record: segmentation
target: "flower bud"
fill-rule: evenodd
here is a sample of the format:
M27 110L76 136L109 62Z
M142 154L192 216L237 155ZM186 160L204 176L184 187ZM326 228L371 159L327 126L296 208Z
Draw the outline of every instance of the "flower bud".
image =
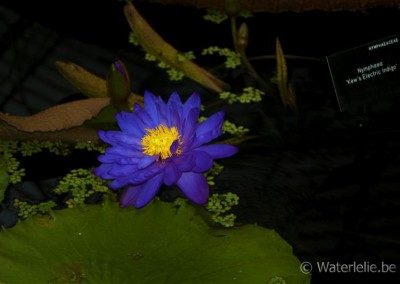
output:
M125 104L127 99L131 92L131 85L129 76L125 66L121 61L117 60L112 64L108 73L107 80L107 86L108 94L112 99L115 104L121 105Z
M248 28L246 23L242 23L239 28L237 34L237 48L240 52L244 53L247 47L249 38L249 33Z

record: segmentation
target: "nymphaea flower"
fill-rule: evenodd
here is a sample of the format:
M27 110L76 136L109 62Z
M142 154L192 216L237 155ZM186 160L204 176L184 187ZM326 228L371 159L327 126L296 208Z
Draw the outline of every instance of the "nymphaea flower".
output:
M99 137L111 146L107 148L104 155L100 155L98 159L102 164L93 171L98 176L104 179L113 180L109 185L110 189L124 188L120 201L120 206L125 207L133 205L137 208L141 208L147 204L155 197L163 183L168 186L176 184L187 198L196 204L206 204L209 194L209 188L204 173L212 167L213 160L230 156L236 153L238 149L232 145L222 144L213 144L205 145L222 134L224 111L216 113L203 122L198 123L201 103L200 96L196 93L192 94L183 105L177 92L172 94L167 103L149 92L144 93L144 108L135 103L133 112L121 112L115 116L121 131L99 131Z

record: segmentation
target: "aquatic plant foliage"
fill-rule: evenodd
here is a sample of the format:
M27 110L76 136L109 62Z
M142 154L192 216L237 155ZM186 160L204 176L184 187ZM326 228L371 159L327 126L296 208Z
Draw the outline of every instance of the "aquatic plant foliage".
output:
M36 216L23 221L13 228L3 230L0 234L0 283L105 283L192 283L236 283L241 284L264 283L277 283L275 279L282 279L281 283L303 284L310 282L310 275L302 274L299 269L300 261L293 255L291 247L274 231L255 225L248 225L226 229L211 229L198 213L199 209L184 202L176 203L166 203L155 199L150 205L140 210L132 208L119 208L116 202L107 202L102 205L87 205L66 210L53 211L50 216Z
M207 210L212 213L211 217L213 221L222 225L225 227L233 227L236 216L232 213L227 214L227 212L231 210L233 205L234 206L239 204L239 197L235 194L230 192L225 194L214 194L210 197L209 201L206 206Z
M241 63L240 54L227 48L223 48L215 46L211 46L211 47L206 48L202 51L202 55L212 55L216 54L220 56L222 56L226 58L224 64L227 69L234 69L237 67L241 65Z
M262 100L262 96L266 94L262 91L253 87L246 87L242 90L242 94L237 94L230 92L226 91L219 94L220 98L227 101L230 105L236 102L243 103L248 103L261 102Z

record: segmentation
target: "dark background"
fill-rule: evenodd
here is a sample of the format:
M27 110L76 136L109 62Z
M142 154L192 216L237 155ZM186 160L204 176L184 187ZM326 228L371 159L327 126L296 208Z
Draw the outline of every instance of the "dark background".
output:
M299 114L284 112L278 100L268 99L257 105L236 105L227 107L227 119L250 128L258 138L240 144L241 153L222 162L226 168L217 180L216 192L233 191L240 195L240 205L236 210L239 223L256 223L276 230L287 240L300 260L313 263L325 261L344 263L382 263L400 265L399 245L400 163L399 100L395 94L375 103L383 107L340 113L325 59L328 55L398 33L400 24L400 11L396 8L378 8L363 11L260 13L246 20L250 30L249 56L272 55L275 51L275 38L279 37L285 54L313 57L318 60L288 60L289 79L296 91ZM1 69L0 83L15 82L10 86L0 87L1 110L19 114L30 114L54 104L76 93L51 65L52 60L63 59L72 60L98 74L105 74L113 60L120 59L126 60L132 79L132 89L139 93L147 89L167 98L172 90L177 90L185 96L196 90L201 92L205 102L212 102L214 94L188 80L178 83L169 82L163 72L144 60L141 50L127 43L129 28L122 12L123 3L109 0L83 4L67 1L0 1L4 14L11 14L12 18L4 18L0 41ZM198 55L202 48L212 45L231 47L229 22L217 25L202 20L203 10L187 7L138 2L136 6L157 32L181 51L194 50ZM52 179L76 166L73 156L56 164L65 164L58 171L47 168L54 157L37 157L25 162L27 173L25 181L36 186L39 193L51 189ZM346 280L352 283L393 283L397 275L364 273L352 274L327 274L314 272L311 283L335 283ZM24 51L38 46L34 39L42 43L51 39L45 53L33 52L25 61L20 58L22 48L17 43L26 36L26 31L30 32ZM274 75L275 61L269 60L255 62L256 69L267 78ZM245 82L240 75L227 74L216 68L217 74L237 88ZM7 225L13 224L12 210L4 205L0 221ZM215 65L212 58L202 57L198 62L208 67ZM87 156L87 164L96 164L96 158ZM167 192L161 192L163 199L173 198ZM24 191L19 184L18 194L24 197ZM39 170L34 168L37 163L44 166ZM32 77L43 83L32 82ZM49 91L48 82L54 87ZM13 73L16 69L25 71ZM36 199L34 195L25 198Z

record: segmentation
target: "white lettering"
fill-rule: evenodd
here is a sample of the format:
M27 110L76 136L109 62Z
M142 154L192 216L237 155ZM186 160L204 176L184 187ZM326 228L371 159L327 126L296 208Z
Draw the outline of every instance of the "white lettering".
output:
M374 69L376 69L382 67L383 67L383 62L376 62L378 63L371 64L367 66L363 67L357 68L357 72L360 74L365 73L363 72L368 72Z
M397 37L374 45L368 47L369 52L370 51L383 47L396 43L398 43L398 39Z

